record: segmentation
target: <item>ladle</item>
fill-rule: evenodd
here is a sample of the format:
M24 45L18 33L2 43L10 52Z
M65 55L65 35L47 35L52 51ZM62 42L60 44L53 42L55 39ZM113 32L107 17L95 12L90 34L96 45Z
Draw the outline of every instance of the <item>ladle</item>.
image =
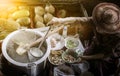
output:
M32 56L33 55L35 57L41 57L43 54L42 50L40 49L48 34L51 28L51 25L48 30L43 38L43 39L39 45L38 47L34 47L30 48L30 52Z

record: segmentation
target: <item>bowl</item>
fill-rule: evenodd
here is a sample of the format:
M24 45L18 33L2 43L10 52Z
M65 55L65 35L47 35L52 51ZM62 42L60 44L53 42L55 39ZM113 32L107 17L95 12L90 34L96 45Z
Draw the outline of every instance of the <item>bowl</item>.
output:
M82 61L81 60L81 58L77 56L79 56L79 54L73 49L67 49L64 53L63 51L62 58L66 63L74 63Z
M65 38L65 47L68 49L77 49L79 46L80 41L78 40L80 39L72 37L69 37Z
M64 36L63 38L60 34L56 33L54 34L50 36L49 36L47 40L49 41L51 46L51 50L58 50L62 49L65 45L63 44L65 44L64 40Z
M51 52L48 58L49 62L54 65L59 65L64 64L64 60L63 62L62 57L63 50L59 50L55 51L51 51Z

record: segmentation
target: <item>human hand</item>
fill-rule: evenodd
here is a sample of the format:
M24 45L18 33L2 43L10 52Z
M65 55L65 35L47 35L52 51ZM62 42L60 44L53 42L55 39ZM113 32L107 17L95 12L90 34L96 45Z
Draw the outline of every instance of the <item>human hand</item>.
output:
M47 23L47 25L57 25L62 24L61 18L53 17L52 20Z

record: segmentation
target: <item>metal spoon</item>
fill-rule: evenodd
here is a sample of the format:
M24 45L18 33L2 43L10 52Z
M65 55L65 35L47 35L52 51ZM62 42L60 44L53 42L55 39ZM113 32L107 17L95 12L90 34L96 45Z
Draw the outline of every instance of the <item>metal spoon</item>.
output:
M30 52L31 55L35 57L39 57L43 56L43 54L42 50L38 49L40 48L32 47L29 52Z
M29 49L31 50L29 50L32 56L33 55L35 57L41 57L43 54L42 50L40 49L48 34L51 28L51 25L43 38L43 40L41 42L38 47L33 47Z

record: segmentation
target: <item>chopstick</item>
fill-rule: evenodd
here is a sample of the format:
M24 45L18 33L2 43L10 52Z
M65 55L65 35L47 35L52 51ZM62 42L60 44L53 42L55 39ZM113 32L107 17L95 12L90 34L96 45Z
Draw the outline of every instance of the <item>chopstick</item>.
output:
M48 34L51 29L51 25L48 30L43 38L43 39L40 44L38 48L40 48L43 43L45 40Z

